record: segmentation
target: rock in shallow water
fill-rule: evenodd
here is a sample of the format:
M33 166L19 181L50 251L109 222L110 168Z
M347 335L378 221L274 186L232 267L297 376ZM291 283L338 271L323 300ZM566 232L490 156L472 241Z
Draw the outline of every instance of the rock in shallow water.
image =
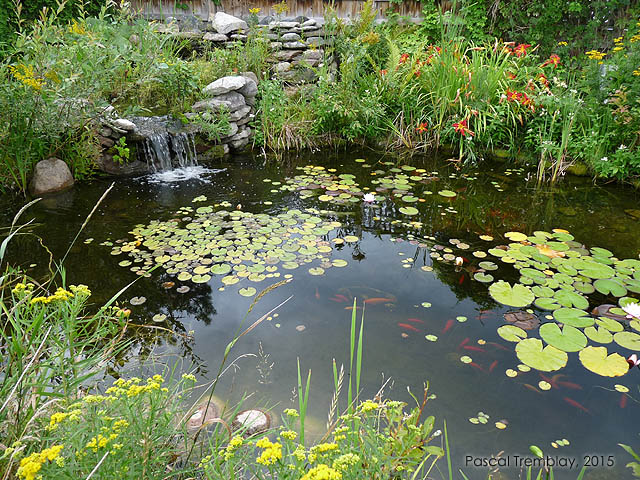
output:
M232 423L232 428L235 430L243 429L246 436L250 436L264 432L271 426L271 418L268 413L257 409L241 411L234 419Z
M37 163L34 169L34 174L29 186L30 193L35 196L43 194L55 192L68 188L74 184L74 180L70 170L65 162L56 158L50 158Z

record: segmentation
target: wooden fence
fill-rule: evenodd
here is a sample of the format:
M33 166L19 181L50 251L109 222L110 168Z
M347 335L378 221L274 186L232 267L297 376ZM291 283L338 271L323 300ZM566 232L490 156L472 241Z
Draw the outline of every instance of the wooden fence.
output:
M250 8L260 8L259 16L274 15L273 5L280 3L272 0L222 0L219 6L211 0L131 0L132 7L148 16L170 16L179 17L192 15L206 20L219 11L240 17L248 15ZM351 18L358 15L364 4L364 0L341 0L337 1L315 0L287 0L289 11L283 15L287 17L306 16L312 18L322 18L327 8L331 7L335 9L337 15L342 18ZM411 0L393 4L388 1L374 0L374 7L378 10L380 18L384 18L384 14L389 8L401 15L416 18L420 17L421 9L420 2Z

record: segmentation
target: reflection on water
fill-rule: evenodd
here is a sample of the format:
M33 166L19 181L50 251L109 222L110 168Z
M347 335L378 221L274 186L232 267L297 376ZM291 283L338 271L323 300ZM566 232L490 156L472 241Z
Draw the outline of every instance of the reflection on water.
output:
M96 302L105 301L137 275L117 265L124 257L110 255L110 248L99 243L127 238L135 225L172 218L177 210L203 194L210 203L228 201L253 213L276 214L293 209L317 208L328 219L343 223L330 237L356 236L357 241L335 245L330 258L346 260L348 267L327 269L323 276L310 276L304 266L292 271L294 280L266 295L246 317L251 300L236 294L248 281L220 290L219 278L191 287L187 294L163 288L161 283L176 280L159 269L148 278L139 278L124 297L146 296L145 304L132 308L136 322L153 326L152 315L164 313L168 320L156 325L173 331L133 327L137 339L129 359L152 352L177 353L196 366L202 379L214 376L229 340L240 330L293 294L293 298L238 343L233 356L246 354L224 378L217 395L234 402L246 392L255 393L249 401L282 409L295 406L296 362L299 357L303 370L312 369L312 393L309 424L317 433L324 427L333 389L331 362L347 363L352 298L365 308L363 396L369 399L388 378L385 395L412 402L406 387L418 395L426 381L438 398L430 404L434 415L447 421L455 464L463 468L466 455L492 455L504 450L506 455L527 455L530 443L540 445L546 453L583 460L583 454L615 455L616 467L603 469L599 478L627 478L624 465L629 459L616 443L637 444L640 409L632 398L625 399L613 388L616 383L625 384L638 399L638 371L616 380L597 377L584 369L573 354L560 375L523 372L511 379L504 372L518 367L512 345L495 334L509 309L496 304L487 294L487 285L472 280L473 270L433 260L431 253L451 246L451 238L470 244L469 252L487 248L477 236L485 233L499 238L510 229L525 232L565 228L586 245L608 248L620 258L637 258L640 247L640 225L623 211L638 204L635 192L622 188L600 188L582 180L569 179L557 189L536 190L523 171L506 171L498 167L458 172L434 160L414 163L437 177L420 188L437 192L444 189L457 193L454 198L416 193L426 201L413 203L420 212L409 220L397 210L406 204L388 195L371 205L359 203L340 205L318 201L317 197L302 198L298 192L282 190L263 180L281 181L300 172L295 165L317 164L355 175L360 186L369 186L376 168L389 169L368 153L365 164L353 162L356 156L335 154L294 160L279 167L259 167L251 157L213 166L179 182L149 177L119 181L71 251L66 264L68 282L91 285ZM38 245L36 235L60 259L87 215L110 182L98 180L38 203L27 215L36 216L36 225L12 244L10 254L34 275L45 274L49 254ZM486 424L471 424L480 411L490 416ZM485 470L466 467L469 478L479 478ZM567 438L571 444L554 449L551 442ZM553 388L542 392L537 386L541 380L549 381ZM556 478L575 478L578 471L564 471ZM8 198L7 211L20 207ZM508 424L505 430L495 428L497 420ZM471 363L460 362L461 356L471 357ZM259 291L269 283L253 284ZM426 335L436 336L438 341L427 341ZM479 262L469 254L469 263ZM10 223L10 211L3 222Z

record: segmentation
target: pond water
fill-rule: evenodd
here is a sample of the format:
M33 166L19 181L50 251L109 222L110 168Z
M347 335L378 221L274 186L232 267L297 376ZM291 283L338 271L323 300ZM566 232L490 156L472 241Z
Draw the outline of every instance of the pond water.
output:
M67 282L89 284L99 305L132 280L139 279L120 299L132 309L132 321L178 331L180 336L159 329L137 328L137 342L122 361L126 369L147 353L175 354L184 359L182 369L195 369L202 382L215 376L226 346L236 333L291 296L290 300L237 343L231 358L244 355L222 380L215 396L234 402L249 392L248 405L273 407L276 413L298 404L294 397L298 357L303 372L312 369L309 427L319 433L324 427L333 391L332 360L347 364L352 301L365 301L363 398L371 398L386 381L385 397L412 402L407 387L420 398L425 381L436 398L429 403L428 412L447 422L454 466L479 479L488 471L468 464L469 459L499 454L510 462L502 478L517 478L516 455L529 456L528 445L535 444L559 459L576 459L574 470L559 469L555 478L575 478L586 457L601 467L584 478L629 478L624 466L630 459L617 443L637 445L640 417L637 368L615 379L598 375L583 367L576 352L569 352L567 366L552 372L526 371L510 343L496 333L506 322L503 314L519 309L499 304L488 293L488 284L473 279L481 261L495 262L499 269L483 272L514 283L519 277L514 267L488 252L493 246L510 243L504 233L567 230L582 244L607 248L618 258L637 258L640 250L640 222L624 210L638 208L637 192L618 186L598 187L583 179L568 178L556 189L536 189L530 173L495 163L458 171L446 162L428 158L398 162L370 152L351 154L328 152L285 160L280 166L266 165L262 158L244 157L175 175L118 180L66 258ZM161 266L144 278L129 269L144 264L144 255L136 262L136 253L157 251L158 241L145 250L145 241L161 229L141 227L158 220L170 234L179 227L210 218L211 235L221 233L219 210L235 211L236 225L246 219L236 238L239 246L263 235L259 247L235 262L253 266L252 277L224 286L220 275L192 272L188 281L176 280L186 265L175 266L173 277ZM35 218L35 226L11 245L10 256L36 277L45 274L49 256L36 239L40 237L56 259L61 259L89 212L111 182L100 179L38 202L25 216ZM287 229L306 222L304 244L292 246L281 260L252 262L261 245L290 244L296 233ZM254 287L257 293L289 275L293 280L264 295L242 323L254 297L238 295L239 290ZM9 223L20 202L6 199L4 224ZM617 303L597 293L589 296L589 310L601 303ZM373 203L363 202L361 194L381 187ZM627 357L632 351L610 342L607 349ZM328 181L329 189L318 188L323 181L315 174L344 176ZM136 295L147 298L141 306L130 306L127 301ZM550 312L534 307L532 311L545 323ZM550 443L567 438L569 445L554 448ZM184 254L178 242L168 256ZM617 384L630 388L628 395L614 389ZM448 255L464 257L461 268ZM489 416L486 423L478 423L479 411ZM151 320L155 314L167 315L161 323ZM131 233L139 225L139 244ZM552 388L542 391L540 383L548 381ZM177 293L178 286L189 286L189 292ZM514 378L504 374L509 368L518 373ZM122 238L134 246L123 250ZM537 338L537 328L526 332ZM172 263L190 262L180 257ZM507 428L495 428L498 420ZM238 212L255 214L242 218Z

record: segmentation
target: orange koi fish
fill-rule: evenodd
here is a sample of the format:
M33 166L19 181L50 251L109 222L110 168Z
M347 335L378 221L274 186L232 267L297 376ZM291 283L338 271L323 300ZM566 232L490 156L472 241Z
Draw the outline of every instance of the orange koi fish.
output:
M582 386L578 384L572 382L562 381L555 381L556 385L560 387L563 387L576 390L582 390Z
M353 311L353 306L347 306L349 307L344 307L345 310ZM357 305L356 310L360 310L363 308L359 306L358 307Z
M523 386L528 389L539 394L541 394L541 392L535 387L529 384L524 383Z
M478 364L474 362L470 362L469 365L474 368L483 372L485 372L484 368Z
M317 287L316 286L315 293L315 297L316 299L320 299L320 295Z
M497 360L494 360L491 364L489 368L489 372L492 372L495 367L497 366L498 362Z
M415 318L408 318L407 321L410 322L415 323L419 323L423 324L424 322L425 321Z
M582 405L576 401L568 397L564 397L563 400L568 403L568 404L585 412L586 413L590 413L589 410Z
M335 298L339 299L339 301L347 302L350 300L347 297L341 294L334 294Z
M466 345L470 340L470 339L471 338L467 337L459 344L457 348L458 350Z
M454 325L454 321L453 319L449 319L446 323L441 333L445 333Z
M620 408L625 408L627 403L627 395L624 393L622 393L619 403Z
M471 345L465 345L463 348L467 350L469 350L479 352L485 352L485 350L483 348Z
M381 297L376 297L374 298L369 298L364 300L364 303L374 305L384 303L394 303L393 299Z
M343 303L343 301L337 298L331 297L330 296L329 300L339 303Z
M398 323L397 325L402 328L413 331L418 332L420 330L412 325L404 323Z

